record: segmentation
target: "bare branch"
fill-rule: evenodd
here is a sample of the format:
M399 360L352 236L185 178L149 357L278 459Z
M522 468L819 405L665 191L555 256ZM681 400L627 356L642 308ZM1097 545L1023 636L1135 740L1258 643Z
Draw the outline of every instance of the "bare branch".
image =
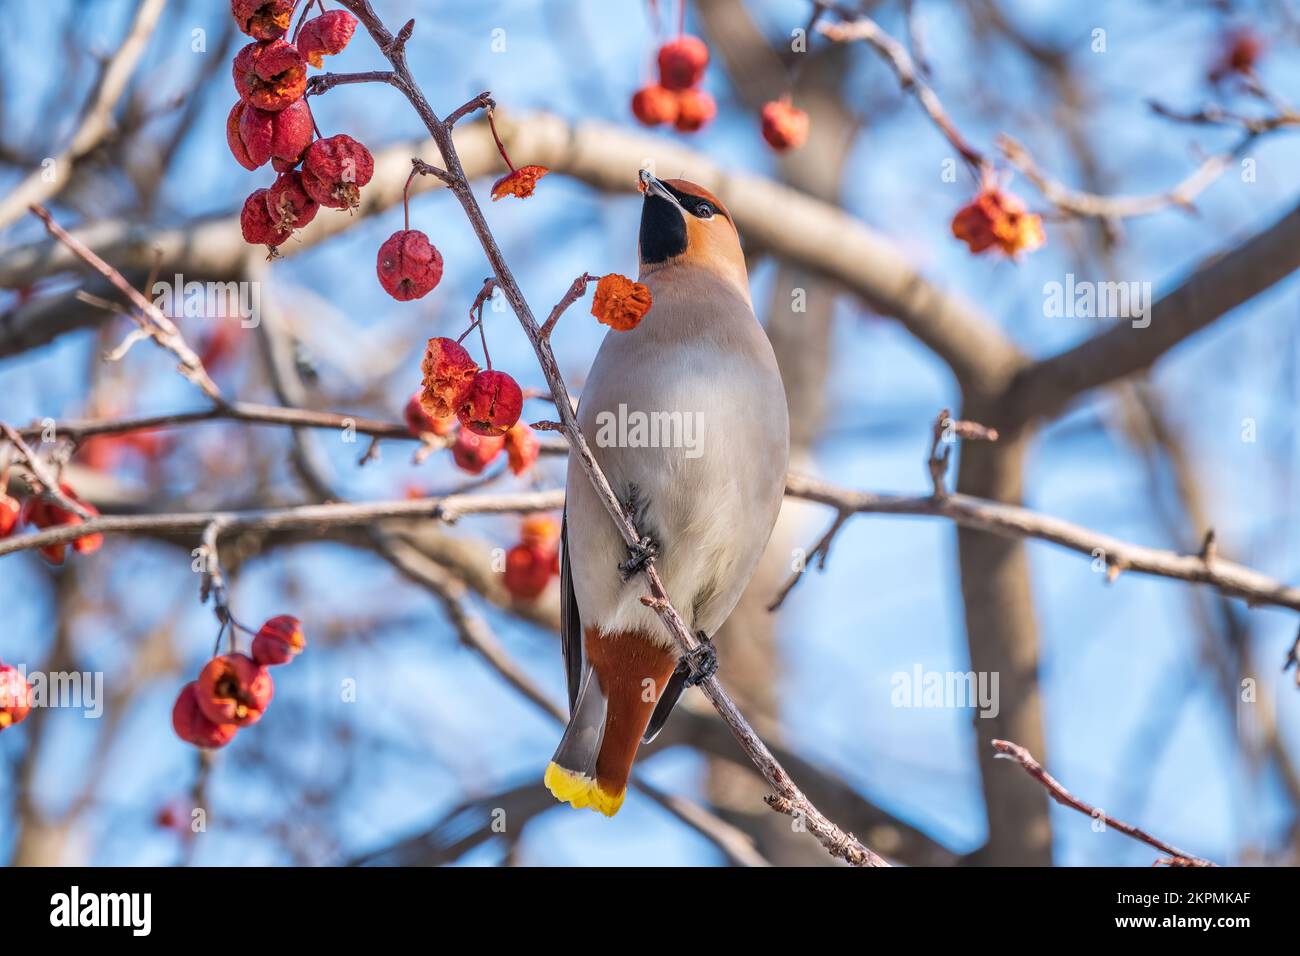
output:
M30 206L47 201L59 193L68 182L76 164L100 144L112 131L112 114L132 75L166 4L166 0L141 0L127 34L119 48L108 62L87 105L78 128L66 150L54 159L52 163L32 172L0 202L0 230L21 217Z
M179 361L179 369L183 375L197 386L215 402L224 402L219 389L209 376L200 359L190 348L177 328L159 308L137 290L118 272L77 239L69 234L58 225L44 207L33 205L30 211L42 220L50 234L103 276L129 299L139 312L130 316L161 347L173 353Z
M992 744L998 756L1015 761L1032 777L1044 786L1051 797L1059 803L1076 810L1094 819L1103 821L1105 825L1157 849L1166 854L1168 859L1159 861L1179 866L1210 867L1217 865L1208 860L1186 853L1136 827L1118 820L1073 795L1041 766L1024 747L1009 741L994 739Z
M154 534L201 533L214 522L219 522L222 530L258 530L317 529L342 526L364 526L384 519L422 517L453 523L464 515L483 514L527 513L560 509L563 503L563 491L550 491L495 495L461 494L422 499L361 503L334 503L242 511L225 511L107 516L91 516L80 524L59 526L0 540L0 555L28 549L69 542L93 534Z

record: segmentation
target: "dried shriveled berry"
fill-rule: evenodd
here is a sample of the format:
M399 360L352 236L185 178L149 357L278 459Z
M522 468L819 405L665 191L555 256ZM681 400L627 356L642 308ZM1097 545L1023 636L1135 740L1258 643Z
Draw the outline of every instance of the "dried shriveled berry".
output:
M281 665L290 661L305 648L305 639L300 620L290 615L278 615L266 621L261 627L253 639L251 648L253 660L261 666Z
M674 123L678 113L678 103L676 94L662 85L652 84L638 89L631 100L631 109L638 121L647 126L654 126Z
M675 128L681 132L696 132L714 118L717 111L716 104L712 96L702 90L692 88L680 91L677 95L678 114L674 123Z
M510 470L516 475L520 475L529 470L536 461L540 452L540 443L534 431L526 423L518 422L505 434L505 444Z
M231 5L233 15L241 31L259 40L271 40L283 37L288 30L295 0L232 0Z
M268 215L275 230L286 233L305 226L313 220L319 209L319 204L307 194L302 184L300 172L293 171L280 175L272 186L266 190L265 199Z
M548 168L540 165L527 165L514 170L500 179L493 185L491 193L492 200L496 201L507 196L514 196L520 198L527 198L533 194L538 180L549 172Z
M251 725L261 718L273 695L273 683L268 670L246 655L236 653L214 657L204 667L198 676L196 696L199 708L207 719L217 724L233 724L240 727Z
M479 368L466 350L457 341L444 337L436 337L428 340L421 365L423 376L421 392L421 403L424 409L433 419L444 419L457 414L457 410L467 395Z
M652 306L652 297L648 287L619 274L612 273L602 277L598 282L593 298L591 313L602 323L617 331L628 331L635 328Z
M12 666L0 663L0 731L23 721L29 712L32 701L30 686L22 672Z
M220 748L232 740L239 728L232 723L218 723L209 719L200 708L198 682L193 680L182 688L173 707L172 716L173 729L180 739L195 746L211 749Z
M0 493L0 538L8 537L18 525L22 507L18 500L4 493Z
M709 52L705 43L699 38L687 34L661 45L657 55L661 86L671 90L684 90L699 83L702 79L709 60Z
M766 102L761 111L762 136L771 147L779 152L800 147L806 141L809 130L809 118L807 113L794 107L787 98Z
M504 372L488 369L475 375L467 394L457 409L457 417L463 427L483 436L503 436L518 421L522 408L522 391L513 378Z
M385 291L400 302L421 298L438 285L443 273L443 262L441 254L429 241L425 233L418 230L400 230L388 238L379 248L376 266L378 278Z
M303 97L306 86L306 64L294 46L280 39L250 43L238 52L233 63L233 75L236 88L243 100L256 107L273 112L282 110Z
M457 433L456 441L452 445L453 458L457 466L468 473L478 475L501 453L505 443L504 436L489 437L477 434L463 427Z
M408 428L412 434L418 437L423 435L430 434L441 437L450 434L456 424L456 420L453 414L441 419L435 418L424 409L421 399L421 391L417 390L408 400L404 409L404 419Z
M241 128L243 124L243 114L251 108L241 98L233 106L228 116L227 125L227 143L232 153L241 166L249 170L256 169L270 158L269 147L269 128L265 137L265 148L261 148L262 137L258 137L252 144L246 142Z
M994 248L1009 256L1014 256L1021 252L1037 249L1045 240L1040 216L1028 213L1023 204L1017 197L995 188L984 190L956 214L951 225L953 235L968 244L971 252L978 253Z
M291 233L287 230L281 229L272 217L267 204L268 189L262 188L255 191L248 196L241 211L240 219L241 231L245 242L252 244L264 244L271 247L277 246L284 242Z
M304 185L310 195L323 206L339 209L353 208L359 205L359 191L373 178L374 168L373 157L367 148L345 133L314 141L304 155L302 171Z
M310 65L318 68L323 65L323 56L337 54L345 48L352 37L357 25L357 19L349 12L342 10L331 10L305 22L298 35L297 45L301 54Z

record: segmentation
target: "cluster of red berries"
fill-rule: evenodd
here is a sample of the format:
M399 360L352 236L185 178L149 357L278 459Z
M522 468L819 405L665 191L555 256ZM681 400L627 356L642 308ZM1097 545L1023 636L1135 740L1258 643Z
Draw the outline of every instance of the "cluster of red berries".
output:
M635 92L631 105L633 113L640 122L648 126L671 124L680 132L696 132L715 117L718 108L712 96L699 87L709 60L709 52L705 43L696 36L682 35L661 45L657 54L659 83L646 85Z
M428 340L422 363L423 382L420 390L414 398L421 414L417 416L408 402L407 420L413 431L448 437L453 429L452 417L461 425L451 450L458 466L477 475L505 449L509 454L511 470L522 474L536 459L540 446L531 429L519 422L523 399L522 391L512 375L490 368L482 369L455 339L436 337Z
M538 514L527 517L521 522L520 541L506 552L504 580L508 592L517 600L533 601L544 592L551 578L559 573L559 542L561 530L557 521L551 516Z
M195 746L212 749L220 748L232 739L240 728L256 723L268 707L273 694L273 684L268 666L287 663L305 648L305 640L299 619L281 614L266 621L253 638L250 656L234 652L214 657L200 670L198 678L183 687L173 707L172 718L173 729L180 739Z
M31 689L24 676L19 670L0 661L0 731L21 722L29 713L32 701Z
M84 519L79 515L34 494L22 503L0 491L0 538L8 537L23 524L39 529L82 524ZM72 542L71 546L77 553L88 554L100 549L103 539L99 533L81 537ZM42 547L39 552L51 564L60 565L64 562L68 545L61 543ZM68 483L60 483L60 490L65 498L79 505L91 516L99 515L97 509L78 498Z
M357 19L345 10L329 11L300 24L294 43L285 40L295 0L231 0L232 12L240 29L254 39L233 58L233 78L239 97L227 120L227 142L238 163L253 171L269 162L279 175L270 187L258 189L246 199L240 217L243 238L251 244L264 244L273 250L313 220L321 206L347 210L359 205L359 191L373 177L374 161L366 147L345 134L317 139L313 116L305 98L308 65L320 67L324 56L343 51L355 31Z
M479 474L504 451L507 455L509 468L516 475L522 475L530 469L540 454L540 442L535 433L525 422L517 421L501 436L486 436L460 426L455 415L439 419L429 414L421 401L422 391L418 390L409 397L404 412L405 423L412 434L427 441L441 440L442 445L450 447L456 465L470 474Z

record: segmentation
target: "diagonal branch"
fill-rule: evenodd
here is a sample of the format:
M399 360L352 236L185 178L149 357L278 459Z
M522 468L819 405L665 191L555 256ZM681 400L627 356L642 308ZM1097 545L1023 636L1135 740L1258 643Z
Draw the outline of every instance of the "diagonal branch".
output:
M61 191L70 179L74 166L102 142L112 132L112 114L130 79L166 4L166 0L141 0L132 23L122 44L108 62L88 103L79 126L68 147L62 154L29 175L0 202L0 229L10 225L26 212L29 206L47 201Z
M998 757L1015 761L1033 778L1043 785L1053 799L1094 819L1103 821L1105 825L1167 854L1167 858L1159 861L1178 866L1201 867L1212 867L1217 865L1210 861L1187 853L1155 837L1136 827L1118 820L1073 795L1038 763L1026 748L1007 740L993 740L992 744Z
M1274 223L1243 242L1203 260L1183 281L1150 306L1148 327L1134 328L1125 321L1060 354L1037 361L1020 372L1011 387L1005 409L1010 420L998 423L1008 428L1037 419L1050 419L1081 394L1149 368L1168 351L1230 311L1281 281L1300 267L1300 205L1295 206Z
M116 270L56 223L48 211L40 205L32 205L31 212L43 221L50 234L122 292L138 311L128 314L140 326L140 331L152 339L161 347L173 353L178 360L180 372L218 404L225 402L219 389L209 376L200 359L187 344L174 323L152 302L137 290Z

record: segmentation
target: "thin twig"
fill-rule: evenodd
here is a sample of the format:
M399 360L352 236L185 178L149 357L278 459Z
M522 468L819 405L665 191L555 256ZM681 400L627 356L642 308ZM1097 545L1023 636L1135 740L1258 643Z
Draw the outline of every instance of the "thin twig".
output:
M588 273L584 273L575 279L563 297L555 306L540 330L539 335L544 340L548 340L554 328L562 315L573 303L584 295L589 282L598 278Z
M1217 865L1208 860L1189 854L1155 837L1136 827L1118 820L1073 795L1038 763L1026 748L1010 741L995 739L991 741L998 757L1016 761L1032 777L1044 786L1053 799L1094 819L1103 821L1105 825L1157 849L1168 856L1165 861L1172 865L1202 867L1212 867Z
M31 212L43 221L48 232L72 252L98 272L127 297L139 312L130 315L160 346L177 357L181 373L198 387L216 403L225 403L220 390L210 377L199 358L188 345L174 323L153 303L137 290L115 269L109 265L78 239L72 236L56 223L44 206L32 205Z

